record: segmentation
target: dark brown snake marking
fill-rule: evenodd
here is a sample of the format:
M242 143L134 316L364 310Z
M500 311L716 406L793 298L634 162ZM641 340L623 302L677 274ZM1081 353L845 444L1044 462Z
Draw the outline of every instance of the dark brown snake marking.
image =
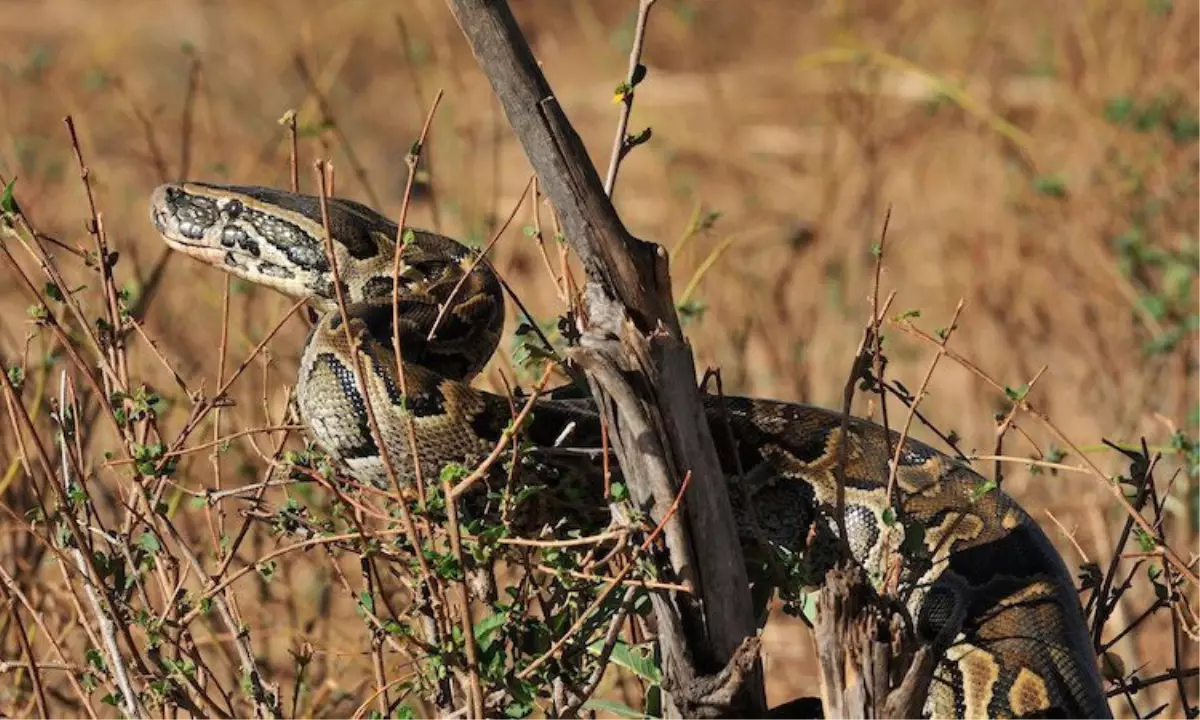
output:
M401 251L400 332L408 394L401 395L392 349L392 268L397 225L369 208L344 199L328 199L328 219L351 330L364 352L366 390L358 384L336 299L319 198L266 188L185 183L159 186L153 193L150 216L170 247L247 280L310 300L323 313L305 343L297 386L299 412L316 440L358 480L386 488L388 480L368 423L366 401L374 408L383 442L400 478L412 477L408 424L415 430L422 466L435 474L443 464L481 458L491 450L512 417L507 399L471 388L468 383L481 370L498 344L504 301L497 278L484 262L468 275L430 343L425 339L439 311L474 260L470 250L450 239L418 230ZM1013 717L1058 711L1070 717L1111 717L1071 574L1039 526L1009 497L995 488L981 492L984 480L965 464L911 439L906 441L897 473L903 525L885 522L889 442L880 426L854 418L846 436L846 526L853 555L870 572L878 572L883 554L898 550L910 532L920 541L900 551L908 561L909 608L920 635L944 648L924 711L932 717ZM834 469L842 439L840 413L815 407L760 399L725 398L728 422L714 399L708 413L729 482L745 482L747 492L730 492L741 520L749 513L738 498L751 497L759 537L798 552L815 520L832 533L827 511L834 506ZM539 400L526 433L540 446L553 445L567 427L577 439L598 437L598 418L588 401Z

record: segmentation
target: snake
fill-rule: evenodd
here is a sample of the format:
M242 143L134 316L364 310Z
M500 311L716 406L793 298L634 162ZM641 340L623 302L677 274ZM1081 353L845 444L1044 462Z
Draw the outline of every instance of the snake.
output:
M1112 718L1087 625L1071 573L1037 523L1015 500L959 459L875 423L821 407L784 401L703 393L705 408L742 536L802 554L814 531L841 533L833 518L842 463L844 533L853 559L880 583L888 558L900 557L912 627L938 654L923 712L929 717L980 718L1055 716ZM387 489L391 477L410 484L417 466L433 476L451 463L472 463L488 455L513 424L512 398L472 387L501 339L506 298L495 270L473 249L438 233L406 228L359 202L262 187L184 181L157 186L150 199L151 221L169 248L244 280L308 302L317 314L301 353L294 395L301 420L317 444L356 481ZM599 413L590 398L547 395L533 399L532 417L521 427L531 448L549 451L575 439L599 437ZM392 335L398 338L401 357L398 365Z

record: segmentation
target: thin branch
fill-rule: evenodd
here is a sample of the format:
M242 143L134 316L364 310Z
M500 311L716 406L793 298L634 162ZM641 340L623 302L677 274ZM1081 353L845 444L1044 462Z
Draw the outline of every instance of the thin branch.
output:
M145 713L131 684L129 674L119 648L115 632L116 624L101 602L93 586L82 548L77 546L71 550L80 576L90 579L84 585L84 590L90 604L102 638L108 662L122 695L123 709L129 718ZM61 445L61 480L64 495L70 495L71 473L69 461L70 453L67 443L67 431L65 419L61 415L69 406L67 400L67 378L65 370L60 376L59 391L59 441Z
M645 70L640 61L642 53L649 12L657 0L640 0L632 47L630 52L627 76L620 98L622 104L604 185L606 195L612 196L620 163L627 152L627 144L626 135L634 97L634 88L640 81Z

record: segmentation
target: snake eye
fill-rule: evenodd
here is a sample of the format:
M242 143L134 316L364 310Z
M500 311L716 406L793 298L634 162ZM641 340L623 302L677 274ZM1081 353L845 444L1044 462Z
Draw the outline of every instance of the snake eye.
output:
M243 203L236 199L230 199L223 208L230 219L234 219L238 217L244 209Z

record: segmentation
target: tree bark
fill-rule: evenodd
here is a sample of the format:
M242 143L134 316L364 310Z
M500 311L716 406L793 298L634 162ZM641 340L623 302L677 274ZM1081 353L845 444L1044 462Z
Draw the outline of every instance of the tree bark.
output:
M856 566L848 569L834 569L829 572L818 597L815 630L819 656L822 702L825 718L894 718L921 717L934 667L935 656L930 647L922 646L915 650L899 615L888 611L867 581L862 570Z
M692 477L682 507L663 531L673 573L693 587L693 594L654 593L653 597L671 712L692 715L763 714L764 704L755 622L736 524L697 385L693 358L676 316L666 254L659 246L633 237L621 222L581 141L558 104L506 2L502 0L446 0L483 70L487 75L564 230L587 275L584 303L586 326L580 348L573 356L582 366L608 427L613 448L632 496L657 522L664 516L688 472Z

